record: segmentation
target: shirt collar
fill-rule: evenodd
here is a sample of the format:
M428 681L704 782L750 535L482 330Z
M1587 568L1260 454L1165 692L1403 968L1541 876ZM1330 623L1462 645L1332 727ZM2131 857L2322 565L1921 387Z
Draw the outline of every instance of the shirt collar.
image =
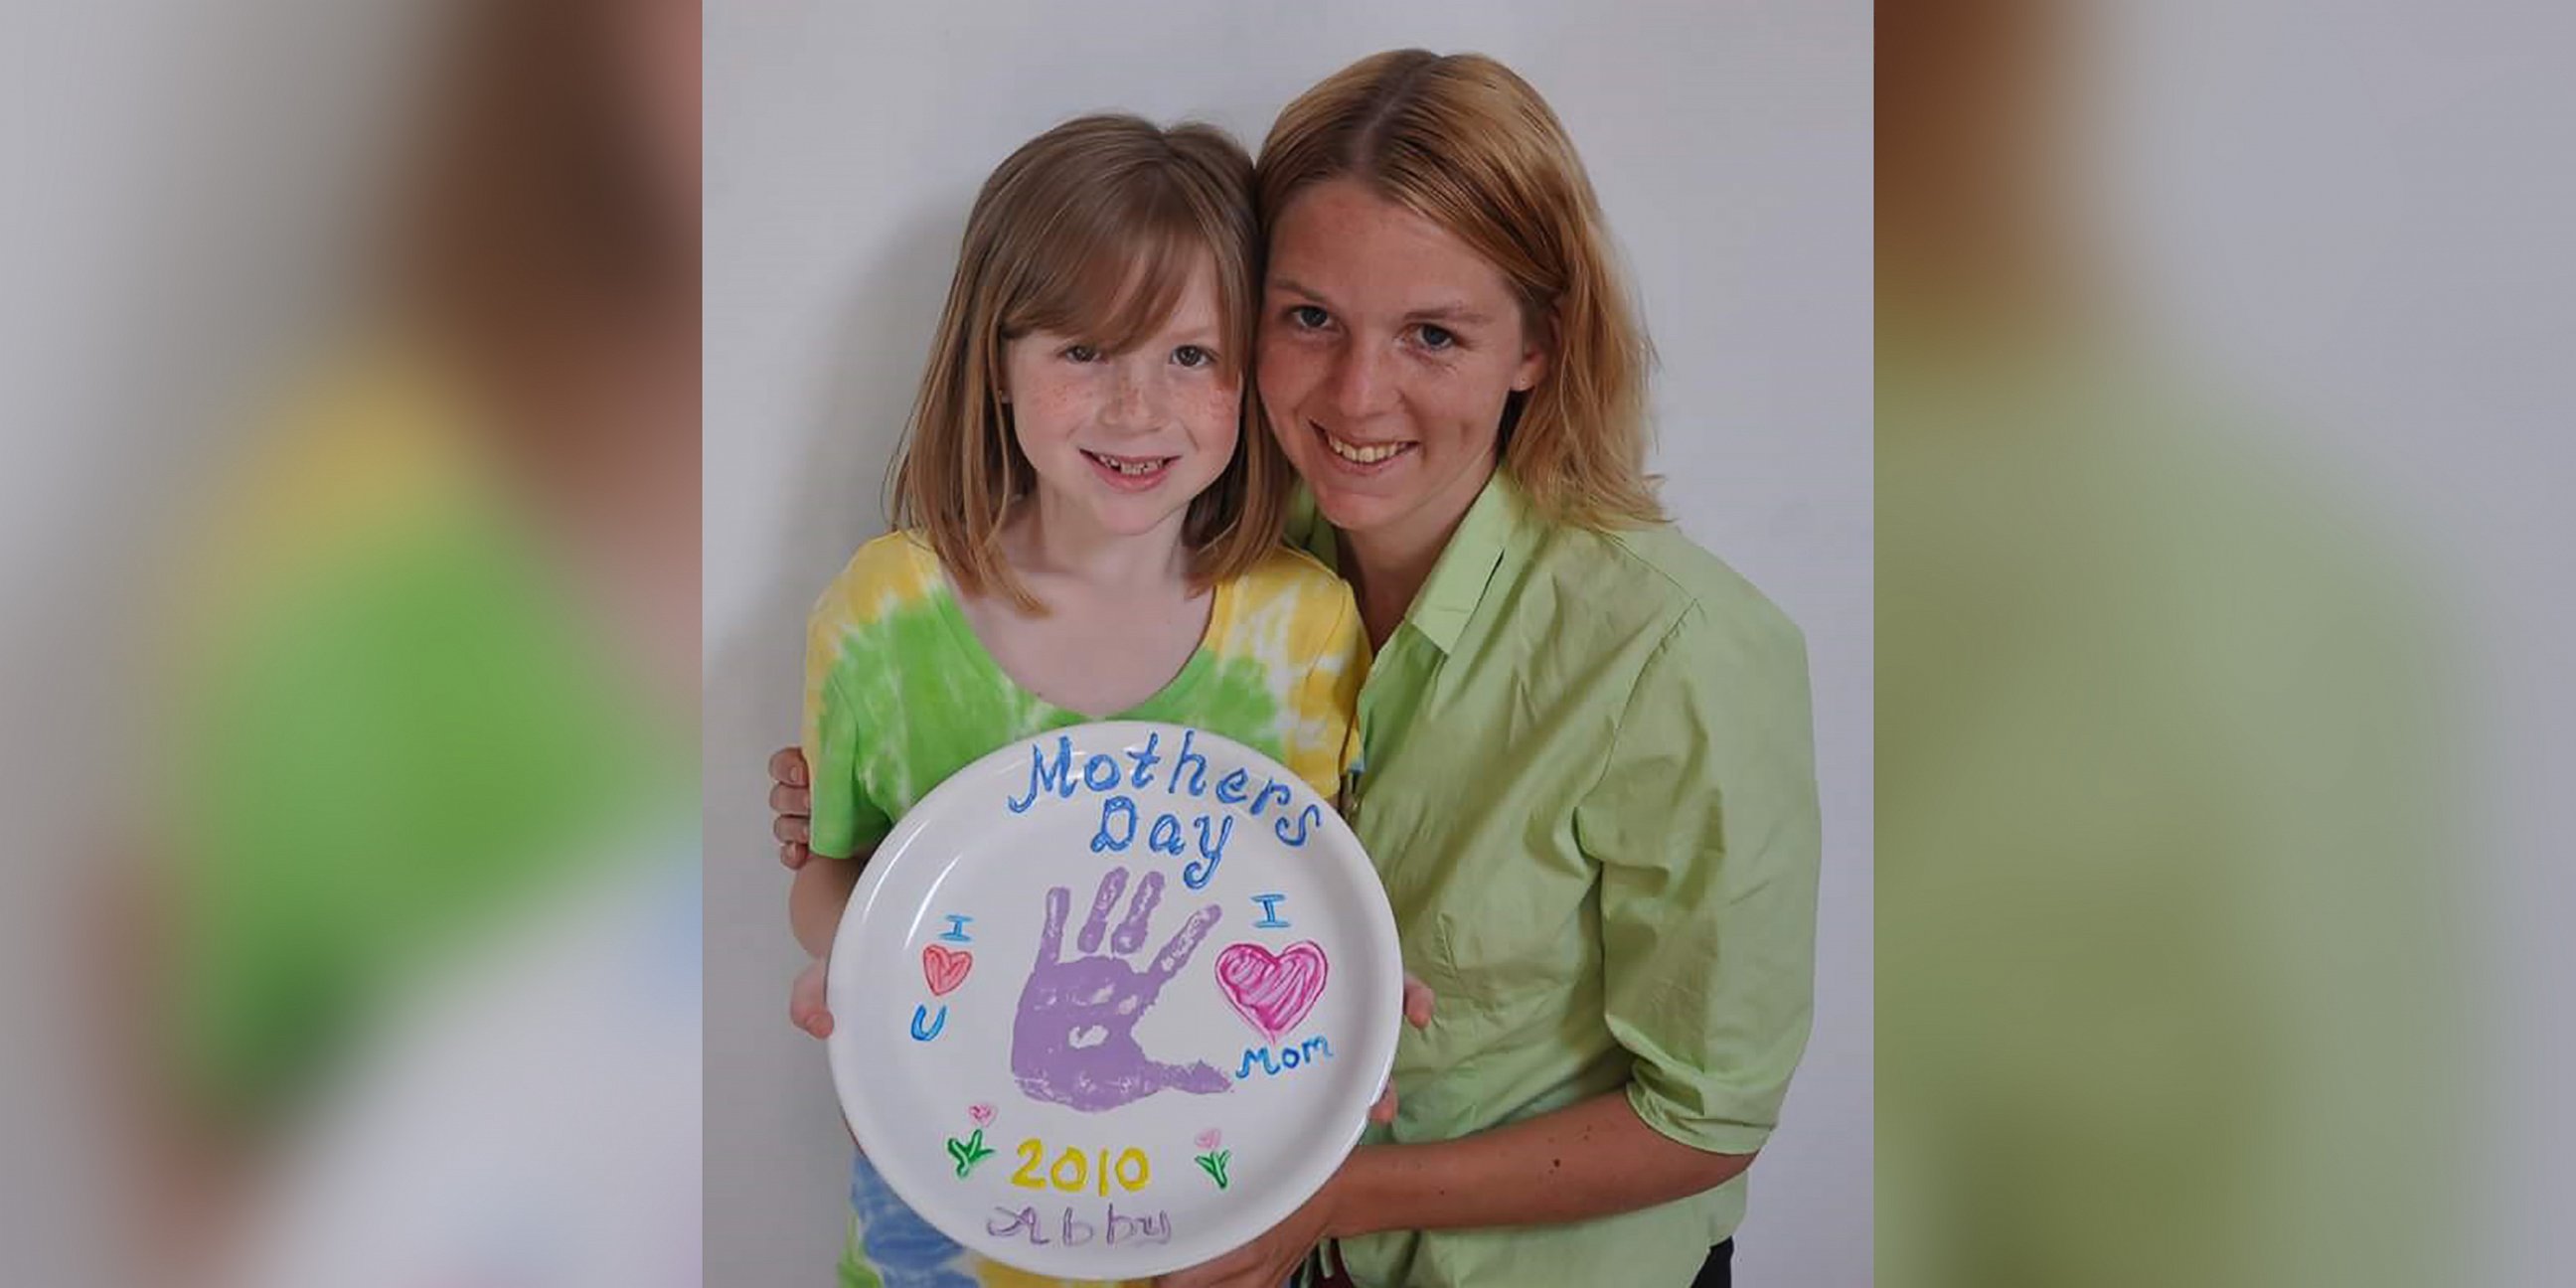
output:
M1445 654L1451 653L1523 529L1527 513L1525 497L1504 471L1498 467L1457 527L1407 613L1405 620Z
M1525 496L1504 470L1497 468L1460 522L1406 614L1405 622L1445 654L1454 650L1464 630L1527 523L1529 511ZM1323 519L1308 490L1301 485L1292 500L1287 536L1289 543L1307 551L1339 573L1336 531Z

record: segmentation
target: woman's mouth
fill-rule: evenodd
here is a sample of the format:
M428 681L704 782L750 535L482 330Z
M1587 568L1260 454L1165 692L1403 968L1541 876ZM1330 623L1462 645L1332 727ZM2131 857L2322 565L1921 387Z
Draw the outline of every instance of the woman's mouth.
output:
M1419 448L1418 442L1400 441L1376 443L1363 443L1342 439L1309 422L1310 427L1334 458L1346 467L1358 471L1372 471Z

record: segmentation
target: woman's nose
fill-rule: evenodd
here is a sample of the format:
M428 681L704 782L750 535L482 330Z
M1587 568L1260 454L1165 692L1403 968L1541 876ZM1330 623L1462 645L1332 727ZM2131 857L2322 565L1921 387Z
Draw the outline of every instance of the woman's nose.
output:
M1390 384L1383 353L1366 344L1349 344L1341 347L1335 356L1329 387L1333 408L1343 417L1356 420L1372 415L1383 409Z

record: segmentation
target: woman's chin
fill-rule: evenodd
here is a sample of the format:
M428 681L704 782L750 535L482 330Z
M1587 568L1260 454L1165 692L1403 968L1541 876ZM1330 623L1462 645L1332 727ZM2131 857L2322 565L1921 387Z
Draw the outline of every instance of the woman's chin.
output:
M1349 534L1364 534L1386 525L1407 509L1402 500L1344 488L1314 487L1313 491L1318 511L1336 529Z

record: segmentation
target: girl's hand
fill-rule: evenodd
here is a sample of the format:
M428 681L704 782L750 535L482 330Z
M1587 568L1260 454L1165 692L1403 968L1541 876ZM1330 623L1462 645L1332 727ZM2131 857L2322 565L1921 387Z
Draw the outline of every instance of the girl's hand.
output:
M810 844L811 793L807 765L800 749L792 746L778 750L769 760L768 769L773 785L769 795L769 805L774 815L773 832L779 844L780 861L791 870L802 867L811 857Z
M789 1017L796 1026L818 1039L829 1038L833 1028L833 1020L826 1006L827 958L816 957L796 978L791 987Z
M1338 1173L1319 1192L1272 1229L1232 1252L1203 1264L1154 1279L1155 1288L1276 1288L1289 1282L1308 1254L1334 1230L1341 1190L1342 1173ZM1352 1165L1345 1161L1343 1173Z

